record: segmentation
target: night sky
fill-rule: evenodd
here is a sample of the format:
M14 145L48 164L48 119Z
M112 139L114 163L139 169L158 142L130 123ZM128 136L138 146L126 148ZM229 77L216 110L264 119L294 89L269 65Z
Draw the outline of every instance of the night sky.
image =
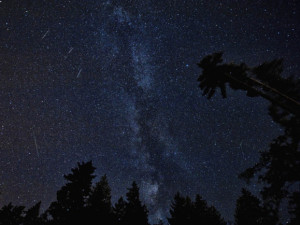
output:
M119 0L52 0L0 0L0 206L9 202L30 206L40 200L45 210L56 197L56 192L65 182L63 178L78 162L92 160L96 168L97 180L106 173L112 190L113 202L126 193L133 179L139 184L142 198L150 210L151 221L167 216L171 200L177 191L193 197L198 193L221 212L226 220L232 220L236 200L245 184L237 175L258 161L259 150L265 150L272 139L283 132L267 114L268 103L265 99L247 97L244 92L229 91L228 98L223 100L219 93L209 101L203 96L197 82L201 69L196 65L204 56L219 51L223 51L226 62L244 62L251 66L276 58L284 58L284 70L286 75L298 75L300 56L299 33L299 1L208 0ZM248 188L254 193L258 193L260 187L253 182Z

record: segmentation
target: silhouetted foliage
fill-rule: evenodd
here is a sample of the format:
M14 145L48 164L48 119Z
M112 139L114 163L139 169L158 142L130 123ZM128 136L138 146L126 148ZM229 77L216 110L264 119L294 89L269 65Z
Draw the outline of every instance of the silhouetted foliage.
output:
M113 209L111 201L111 190L108 183L106 175L102 176L99 182L94 185L91 183L95 177L93 174L95 169L91 161L84 163L78 163L76 168L74 168L70 174L64 176L67 182L57 193L57 200L51 203L48 209L40 217L40 202L27 210L22 206L13 206L11 203L0 209L0 225L46 225L44 224L55 225L88 224L89 225L97 224L114 225L149 225L148 220L148 211L145 205L141 201L139 195L139 188L134 181L126 194L127 200L125 201L121 197Z
M291 77L285 78L281 76L282 70L282 59L274 60L270 62L266 62L256 67L252 68L243 63L238 65L233 63L223 64L222 53L217 53L204 57L198 65L202 68L202 72L198 80L200 83L199 87L203 90L203 94L210 98L214 95L217 88L220 88L223 97L226 98L226 85L235 90L245 90L250 98L260 96L270 101L269 113L273 120L285 129L285 133L277 138L273 140L268 151L262 152L259 162L253 167L248 169L240 176L248 181L258 173L259 181L267 184L261 193L264 201L265 207L272 218L277 217L278 208L283 198L293 196L293 191L288 187L299 184L300 180L300 153L299 149L300 133L300 82ZM296 202L290 205L291 211L297 221L300 214L294 214L299 207L300 202Z
M126 203L122 197L121 197L115 205L113 209L115 217L116 220L118 225L122 225L124 224L123 220L124 221L126 206Z
M68 181L57 193L57 200L51 203L48 209L40 216L40 210L41 202L39 202L27 210L22 206L14 206L10 203L0 209L0 225L63 225L84 224L91 225L95 224L116 225L149 225L147 207L141 202L138 185L134 181L126 194L126 201L121 197L113 208L111 200L111 192L106 175L102 176L99 182L93 184L94 174L95 169L91 161L84 163L78 163L76 168L72 169L70 174L63 176ZM197 225L201 224L214 225L226 225L219 212L212 206L208 206L205 200L202 199L200 195L197 195L194 203L189 197L183 197L177 193L172 204L170 212L171 216L168 220L170 225ZM161 220L155 225L163 225L163 221Z
M0 225L21 225L24 219L24 211L25 207L23 206L14 206L10 203L7 205L2 207L0 211Z
M216 210L214 206L208 206L206 201L199 195L196 196L195 202L192 202L190 198L181 196L179 192L175 196L171 206L170 213L171 216L168 221L170 225L196 225L200 224L215 225L226 225L226 222L221 218L220 213Z
M289 211L293 216L289 224L292 225L299 225L300 223L300 192L294 192L292 196L290 198L290 207Z
M106 221L106 224L113 224L114 222L114 218L112 209L111 198L111 190L108 183L106 175L105 174L97 184L93 188L91 192L90 196L88 200L88 208L87 206L89 217L88 216L89 222L89 224L100 224L102 220L103 221Z
M207 202L199 195L196 195L196 197L194 205L193 220L193 224L200 224L219 225L226 225L226 223L214 206L207 206Z
M92 181L95 176L93 174L95 169L93 166L91 161L85 163L78 163L76 168L72 169L72 173L64 176L68 183L60 189L57 193L57 201L53 202L50 206L47 212L49 213L52 218L52 224L60 224L83 223L87 213L86 208L87 201L90 194L91 193Z
M149 225L148 220L148 211L146 207L141 201L139 195L139 188L136 183L137 182L133 182L131 188L129 188L127 193L126 196L125 212L123 219L122 224L127 225Z
M195 220L198 221L206 221L206 215L209 209L208 208L207 202L203 199L202 198L200 195L196 195L196 197L194 205L194 212Z
M199 86L203 91L203 95L207 95L209 99L215 94L217 88L220 88L221 94L225 99L227 95L226 88L227 85L235 90L242 90L246 91L249 97L254 97L261 96L269 100L273 103L282 107L295 115L300 115L299 90L299 82L294 80L293 77L285 78L281 77L282 67L282 59L266 62L256 67L252 68L243 63L239 64L230 63L228 64L222 64L223 60L222 57L224 53L221 52L206 56L197 64L202 69L202 73L197 80L200 82Z
M252 195L248 190L242 189L242 196L239 197L236 203L235 216L235 225L263 225L263 220L264 214L263 209L261 206L260 200L256 197Z
M39 202L33 206L27 210L26 209L24 218L23 222L23 225L38 225L42 224L43 221L41 217L40 216L40 210L41 202Z
M169 224L172 225L181 225L185 224L187 225L191 224L192 210L192 203L190 198L181 196L180 193L176 193L176 194L173 201L171 205L170 213L171 217L169 218L168 219Z
M39 202L33 206L27 210L26 211L24 206L14 206L10 203L7 205L3 206L0 210L0 225L41 225L43 224L43 220L40 216L40 208L41 202Z

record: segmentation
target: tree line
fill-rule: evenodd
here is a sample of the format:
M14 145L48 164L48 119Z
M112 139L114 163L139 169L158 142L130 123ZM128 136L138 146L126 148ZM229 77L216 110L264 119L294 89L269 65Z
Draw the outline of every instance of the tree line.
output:
M223 53L214 53L203 58L197 65L203 70L198 79L200 88L208 99L212 98L219 89L223 98L227 97L227 88L246 91L248 97L263 97L270 102L268 112L272 120L277 123L284 129L284 133L272 141L267 150L260 152L259 162L239 175L248 182L252 179L257 179L256 181L262 183L264 187L260 194L259 198L253 195L247 189L242 189L241 195L236 202L235 218L234 225L280 225L279 209L284 199L288 200L288 211L290 215L289 225L300 225L300 152L299 148L300 136L300 81L292 77L282 77L283 65L281 59L263 63L255 67L250 67L245 64L223 63ZM46 211L40 214L40 202L28 209L23 206L13 206L11 203L0 208L0 225L39 225L43 224L56 225L80 224L135 225L149 225L147 206L140 199L138 186L134 181L128 191L125 199L121 198L112 206L111 199L111 191L105 174L95 185L93 182L95 169L91 162L77 164L70 174L64 176L66 183L57 193L56 201L52 202ZM214 206L209 206L205 200L198 194L194 200L177 192L170 207L169 214L166 223L172 225L226 225L225 221ZM160 220L159 225L164 223Z
M112 225L149 225L148 216L148 210L145 204L140 200L139 188L136 182L133 182L126 194L126 198L120 197L118 201L113 205L111 201L111 189L106 175L102 176L98 182L94 183L93 181L95 177L94 173L95 169L91 161L87 162L78 163L76 167L72 169L70 174L64 175L66 182L57 192L56 199L45 212L40 213L41 201L28 209L23 206L15 206L10 203L3 206L0 210L0 225L61 225L78 224L97 225L101 224ZM167 220L167 224L174 225L198 225L202 224L213 225L226 225L227 223L215 207L209 204L198 194L193 201L189 196L184 196L177 192L169 209L170 214ZM260 200L248 191L243 188L241 197L237 201L235 215L235 225L259 225L266 224L267 219ZM157 225L164 225L162 219Z

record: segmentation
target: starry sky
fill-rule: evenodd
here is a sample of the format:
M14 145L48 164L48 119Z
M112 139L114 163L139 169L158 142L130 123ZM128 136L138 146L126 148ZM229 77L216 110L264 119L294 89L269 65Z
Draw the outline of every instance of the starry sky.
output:
M245 62L251 66L277 58L283 58L285 75L298 75L300 55L299 34L299 1L218 0L118 0L39 0L0 0L0 206L9 202L31 206L41 199L45 210L56 197L56 192L64 183L63 174L68 174L78 161L93 160L98 180L106 172L112 189L113 201L124 195L134 179L140 186L141 197L150 210L150 221L166 217L173 195L178 191L193 197L198 193L219 210L226 220L232 220L236 201L245 183L237 178L238 174L258 161L259 150L265 150L272 139L284 131L267 116L268 101L258 98L249 98L242 92L230 90L225 101L219 94L210 100L202 96L196 80L201 72L196 64L206 55L223 50L225 62ZM256 194L261 188L253 182L248 188Z

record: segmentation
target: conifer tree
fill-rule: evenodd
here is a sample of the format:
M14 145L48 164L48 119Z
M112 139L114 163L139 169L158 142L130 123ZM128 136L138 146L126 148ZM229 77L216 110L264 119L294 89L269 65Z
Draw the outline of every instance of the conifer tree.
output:
M186 215L185 214L185 208L184 210L185 204L185 198L182 196L181 196L179 192L177 192L174 198L174 199L171 204L170 214L171 216L172 217L168 218L168 221L170 225L179 225L184 223Z
M193 217L192 215L193 221L192 225L201 224L220 225L226 225L226 223L214 206L210 206L210 208L207 203L200 195L196 195L195 201L193 204L194 207L193 212Z
M207 224L216 225L226 225L226 223L224 219L222 218L220 213L214 206L210 206L208 209L207 216L207 222L208 220ZM196 225L198 223L194 224Z
M87 200L91 192L92 181L95 176L93 175L95 168L93 166L91 161L85 163L78 163L76 168L72 169L72 173L63 176L68 181L57 193L57 200L51 204L47 212L52 218L52 224L60 224L83 223L87 213L86 208Z
M242 194L238 199L236 203L235 216L235 225L262 225L262 219L264 215L263 210L260 204L260 200L256 197L251 194L250 192L243 188L242 190Z
M40 216L40 210L41 202L39 202L33 206L27 210L26 210L23 222L23 225L40 225L42 224L42 220Z
M208 207L207 203L201 196L197 194L195 200L193 213L194 217L194 221L205 221L207 220L206 216L207 218Z
M218 211L212 206L208 207L206 201L199 195L196 196L195 202L192 202L190 198L181 196L179 192L175 196L171 206L170 213L171 217L167 219L170 225L196 225L200 224L217 225L226 225L226 223L223 219Z
M111 200L111 190L108 183L106 174L105 175L101 177L100 181L96 183L95 187L93 188L89 198L88 201L88 212L90 216L89 217L90 224L100 224L102 220L103 221L105 221L107 225L108 224L113 224L113 216Z
M125 214L123 219L124 225L149 225L148 220L148 211L145 205L141 202L139 194L139 188L135 181L134 183L133 181L131 188L129 188L127 193L126 196L127 198L125 210Z
M168 219L169 224L172 225L182 225L186 224L187 225L191 224L191 220L192 206L191 200L187 197L186 198L184 197L178 192L174 197L174 199L171 205L170 213L171 217L169 218Z
M126 208L126 203L123 198L124 197L120 197L118 201L115 205L113 209L115 219L116 223L116 224L121 225L125 224L124 223L124 220Z
M7 205L3 206L0 210L0 225L22 225L24 217L24 211L25 207L23 206L14 206L10 203Z

